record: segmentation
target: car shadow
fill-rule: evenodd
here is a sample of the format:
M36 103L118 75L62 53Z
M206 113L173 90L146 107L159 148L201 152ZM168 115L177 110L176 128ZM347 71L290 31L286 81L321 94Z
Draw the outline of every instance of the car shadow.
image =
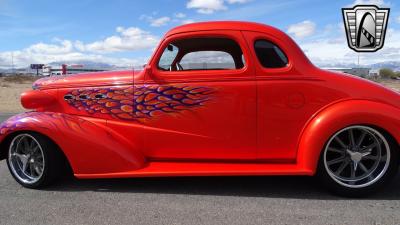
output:
M321 186L317 178L312 177L292 176L280 176L266 177L257 176L253 177L185 177L163 178L141 178L119 179L108 179L80 180L73 178L67 178L44 190L51 191L80 192L88 191L99 192L141 193L174 194L199 195L230 196L260 197L277 198L308 199L329 200L337 200L344 199L328 192L325 188ZM378 193L368 197L366 199L400 200L399 189L400 191L400 173L392 183Z

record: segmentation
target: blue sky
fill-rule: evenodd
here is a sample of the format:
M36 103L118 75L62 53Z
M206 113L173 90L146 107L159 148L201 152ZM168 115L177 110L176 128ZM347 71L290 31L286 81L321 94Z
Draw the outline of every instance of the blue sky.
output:
M82 0L56 1L44 0L28 1L0 0L0 67L8 67L11 63L10 59L13 54L16 66L26 66L32 63L49 63L55 61L80 61L85 60L109 63L121 66L130 66L145 63L160 39L164 33L173 27L185 23L215 20L236 20L253 21L272 25L288 33L296 40L313 62L324 65L329 64L354 62L357 54L348 49L345 39L341 12L341 8L355 4L370 3L391 8L389 27L384 49L376 53L360 54L362 63L366 64L384 61L400 61L400 2L393 0L353 0L349 1L303 0L282 0L278 1L260 0L171 0L131 1L115 0L111 1L93 0Z

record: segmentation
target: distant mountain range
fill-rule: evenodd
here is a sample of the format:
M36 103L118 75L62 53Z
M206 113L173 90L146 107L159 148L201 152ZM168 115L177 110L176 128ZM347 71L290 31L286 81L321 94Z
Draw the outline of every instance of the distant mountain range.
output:
M400 71L400 61L387 61L389 62L375 63L376 64L362 65L358 66L358 65L354 63L344 64L322 64L318 65L319 67L324 68L355 68L359 67L375 69L387 68L391 69L395 71Z

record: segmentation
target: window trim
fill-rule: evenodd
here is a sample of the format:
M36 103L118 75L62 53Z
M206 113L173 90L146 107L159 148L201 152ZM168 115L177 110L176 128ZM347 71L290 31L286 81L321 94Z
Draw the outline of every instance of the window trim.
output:
M229 34L236 31L226 30L216 30L214 31L196 31L192 32L175 34L167 37L161 42L153 56L151 63L154 73L163 76L174 75L172 76L199 75L209 75L213 74L216 75L220 74L223 75L228 74L234 76L238 75L243 74L251 68L251 66L254 66L250 59L252 59L251 55L250 50L247 45L245 39L241 39L243 36L236 37L239 35ZM178 40L187 39L191 38L225 38L230 39L236 43L240 48L243 54L245 64L243 68L237 69L215 70L204 70L186 71L185 70L183 74L182 71L163 71L158 68L158 64L166 47L171 43Z

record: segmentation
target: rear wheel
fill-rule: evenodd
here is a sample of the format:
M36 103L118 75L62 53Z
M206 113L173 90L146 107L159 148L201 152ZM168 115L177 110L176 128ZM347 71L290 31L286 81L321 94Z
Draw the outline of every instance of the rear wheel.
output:
M398 147L395 141L387 134L372 127L358 125L345 128L335 133L327 142L320 158L318 172L320 177L325 185L336 194L353 197L362 196L376 191L382 186L392 179L397 172L399 159L398 154Z
M12 175L16 181L25 187L30 188L35 188L37 189L42 188L54 182L63 170L62 171L63 160L57 146L45 136L35 133L30 133L21 133L15 136L10 142L7 160L7 164Z

